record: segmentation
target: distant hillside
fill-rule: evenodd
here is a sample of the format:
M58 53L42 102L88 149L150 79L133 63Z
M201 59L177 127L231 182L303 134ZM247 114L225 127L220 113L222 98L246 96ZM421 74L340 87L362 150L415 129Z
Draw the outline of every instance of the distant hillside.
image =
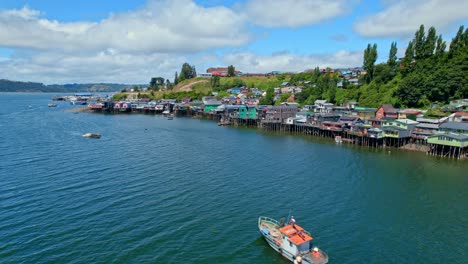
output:
M25 82L13 81L2 79L0 81L0 92L49 92L60 93L83 92L115 92L131 88L136 85L119 84L103 83L77 84L68 84L60 85L56 84L50 85L44 85L43 83L31 82Z

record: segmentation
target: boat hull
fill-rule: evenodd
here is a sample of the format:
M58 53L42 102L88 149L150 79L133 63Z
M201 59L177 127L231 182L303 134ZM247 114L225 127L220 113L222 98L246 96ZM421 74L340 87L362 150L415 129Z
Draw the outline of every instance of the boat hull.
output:
M260 217L258 221L258 227L260 232L265 240L273 249L292 262L296 259L296 255L290 252L283 247L282 248L281 236L277 231L282 225L277 221L273 219L266 217ZM328 257L326 253L321 250L317 249L316 253L312 251L305 252L301 252L300 255L302 258L301 264L324 264L328 263Z

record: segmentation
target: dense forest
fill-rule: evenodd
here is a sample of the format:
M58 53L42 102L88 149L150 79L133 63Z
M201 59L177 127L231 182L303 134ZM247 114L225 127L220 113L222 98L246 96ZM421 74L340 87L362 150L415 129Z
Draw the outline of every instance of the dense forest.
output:
M384 103L391 103L398 107L429 107L432 103L444 104L453 99L468 98L468 30L461 26L447 49L447 45L441 35L437 35L435 27L430 27L426 34L424 25L421 25L414 37L408 44L404 57L397 60L397 42L392 43L387 62L374 65L378 56L376 44L370 45L364 50L363 68L368 72L360 78L358 85L350 85L344 80L342 88L337 88L336 84L341 81L338 73L333 74L329 70L324 74L317 69L309 73L301 73L290 76L290 83L306 80L311 81L312 85L296 95L296 101L302 104L312 104L317 99L326 99L331 102L340 104L349 101L357 101L360 105L374 107Z
M119 91L133 87L131 85L119 84L100 83L94 84L68 84L60 85L56 84L52 85L45 85L41 83L33 82L25 82L13 81L1 79L0 82L0 92L52 92L59 93L82 92L114 92Z

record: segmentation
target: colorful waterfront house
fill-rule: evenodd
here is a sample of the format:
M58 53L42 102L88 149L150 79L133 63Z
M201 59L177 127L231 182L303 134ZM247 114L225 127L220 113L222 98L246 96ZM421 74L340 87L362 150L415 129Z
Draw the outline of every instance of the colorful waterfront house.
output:
M439 129L439 124L440 126L441 121L437 119L418 118L416 119L418 123L415 127L412 132L412 136L415 138L420 139L427 139L429 135L430 136L436 134L436 133Z
M350 110L345 107L341 106L334 106L332 110L333 113L340 114L349 114L350 112Z
M341 123L346 126L349 127L353 126L357 122L361 120L359 117L355 116L350 116L342 115L338 121L340 123Z
M452 133L445 133L441 134L438 134L432 135L427 138L427 142L430 144L434 144L441 145L457 147L461 148L468 147L468 136L460 134Z
M415 128L417 124L420 124L416 121L415 121L408 119L394 119L396 120L389 119L391 120L387 119L382 121L382 125L383 127L390 126L394 126L407 130L411 131Z
M311 114L310 112L306 111L299 111L301 112L297 112L294 121L295 124L303 124L307 123L308 118Z
M343 131L343 124L342 124L338 122L334 122L326 121L321 123L321 129L325 130L338 131Z
M355 125L351 126L348 132L350 134L360 136L366 136L368 133L369 129L370 129L373 127L367 124L358 124L360 125Z
M385 138L384 131L379 128L373 128L375 127L367 129L367 133L368 137L378 139Z
M384 134L385 137L392 138L405 138L410 137L411 133L411 131L406 129L395 126L385 126L381 128L383 130Z
M331 113L314 113L306 117L309 119L306 121L312 125L318 127L320 127L322 122L338 122L340 115L335 114Z
M468 122L468 112L457 112L453 114L452 119L453 122Z
M442 123L439 127L439 132L446 133L454 133L461 134L467 136L468 136L468 123L458 122L445 122L447 123Z
M264 109L262 110L266 113L264 113L264 119L262 119L262 122L271 123L282 123L286 121L288 117L295 117L298 109L296 104L289 105L285 104L286 105L276 106L268 106Z
M231 117L243 119L256 119L257 117L257 109L255 106L239 105L226 105L225 108L227 112L235 112L235 114L230 116Z
M381 127L385 121L393 120L392 121L395 119L388 119L386 118L382 119L372 118L367 120L366 120L368 124L369 124L373 127Z
M376 109L374 108L358 107L356 106L353 111L359 118L363 120L366 119L370 119L375 117L375 115Z
M401 110L397 110L397 119L406 119L407 117L406 113L405 111L400 109Z
M375 118L378 119L388 118L391 119L391 118L396 119L398 118L398 113L396 109L390 104L382 104L375 112Z
M333 109L333 105L332 103L328 103L327 100L317 100L314 102L315 106L315 111L321 113L331 113Z
M218 107L218 106L222 105L222 101L217 99L214 97L205 96L204 98L203 96L203 103L204 107L203 108L205 113L208 113L212 111L212 110L216 110Z
M227 118L239 118L239 109L240 105L223 105L224 113L224 117Z
M421 116L423 112L421 110L413 109L407 109L403 110L403 111L406 116L405 118L412 119L410 120L415 120L419 117L417 116Z

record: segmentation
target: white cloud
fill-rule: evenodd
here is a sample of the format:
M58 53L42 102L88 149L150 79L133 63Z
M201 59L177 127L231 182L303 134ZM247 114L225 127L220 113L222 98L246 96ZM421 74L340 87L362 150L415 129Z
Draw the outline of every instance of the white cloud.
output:
M398 1L386 1L387 5L384 10L376 14L369 16L357 21L354 26L354 30L359 34L366 37L406 36L413 35L422 23L427 27L433 26L440 31L455 23L468 18L468 1L452 0L400 0Z
M234 64L236 68L244 72L263 73L277 70L282 71L300 72L308 69L312 69L316 67L325 68L327 67L336 68L350 67L362 65L362 59L363 55L362 51L358 51L352 52L342 50L332 54L317 54L303 55L284 52L275 53L270 55L260 55L250 52L243 52L226 55L223 59L226 65Z
M138 54L120 53L110 50L91 54L63 54L52 52L40 52L33 55L29 54L26 56L15 56L8 60L0 61L0 79L8 79L22 81L34 81L43 82L48 84L55 83L71 83L108 82L137 84L148 83L150 78L156 75L162 75L166 78L172 78L175 71L179 70L183 62L188 60L183 56L174 56L174 54Z
M190 0L150 0L143 8L123 13L112 15L99 22L85 22L65 23L41 18L40 12L26 7L19 10L12 10L0 11L0 46L28 48L47 50L56 49L67 51L93 51L111 48L116 50L130 52L190 52L225 46L240 46L250 41L250 35L244 30L245 22L242 16L223 6L206 8L197 5Z
M266 72L274 70L289 71L301 71L318 66L323 67L346 67L362 64L362 52L354 52L340 51L333 54L321 55L298 55L285 52L280 52L269 55L259 55L252 52L240 52L219 56L217 48L241 47L253 40L247 26L248 21L254 21L259 25L270 27L294 27L316 23L342 13L346 6L341 0L332 1L272 0L267 3L267 12L259 7L267 2L252 0L242 5L244 9L229 8L224 6L206 7L199 6L191 0L149 0L146 5L138 9L122 13L113 14L98 22L80 21L68 23L44 18L41 12L27 7L17 10L0 10L0 47L7 47L13 51L8 58L0 58L0 78L23 81L35 81L47 83L98 82L147 83L151 77L161 76L172 80L175 71L180 71L181 64L188 61L196 66L199 72L203 70L202 66L234 64L239 70L247 72Z
M317 0L313 1L309 0L270 0L266 1L262 0L249 0L246 4L241 6L242 12L245 12L249 20L258 25L268 27L296 27L318 23L326 19L338 16L344 13L350 7L345 0Z

